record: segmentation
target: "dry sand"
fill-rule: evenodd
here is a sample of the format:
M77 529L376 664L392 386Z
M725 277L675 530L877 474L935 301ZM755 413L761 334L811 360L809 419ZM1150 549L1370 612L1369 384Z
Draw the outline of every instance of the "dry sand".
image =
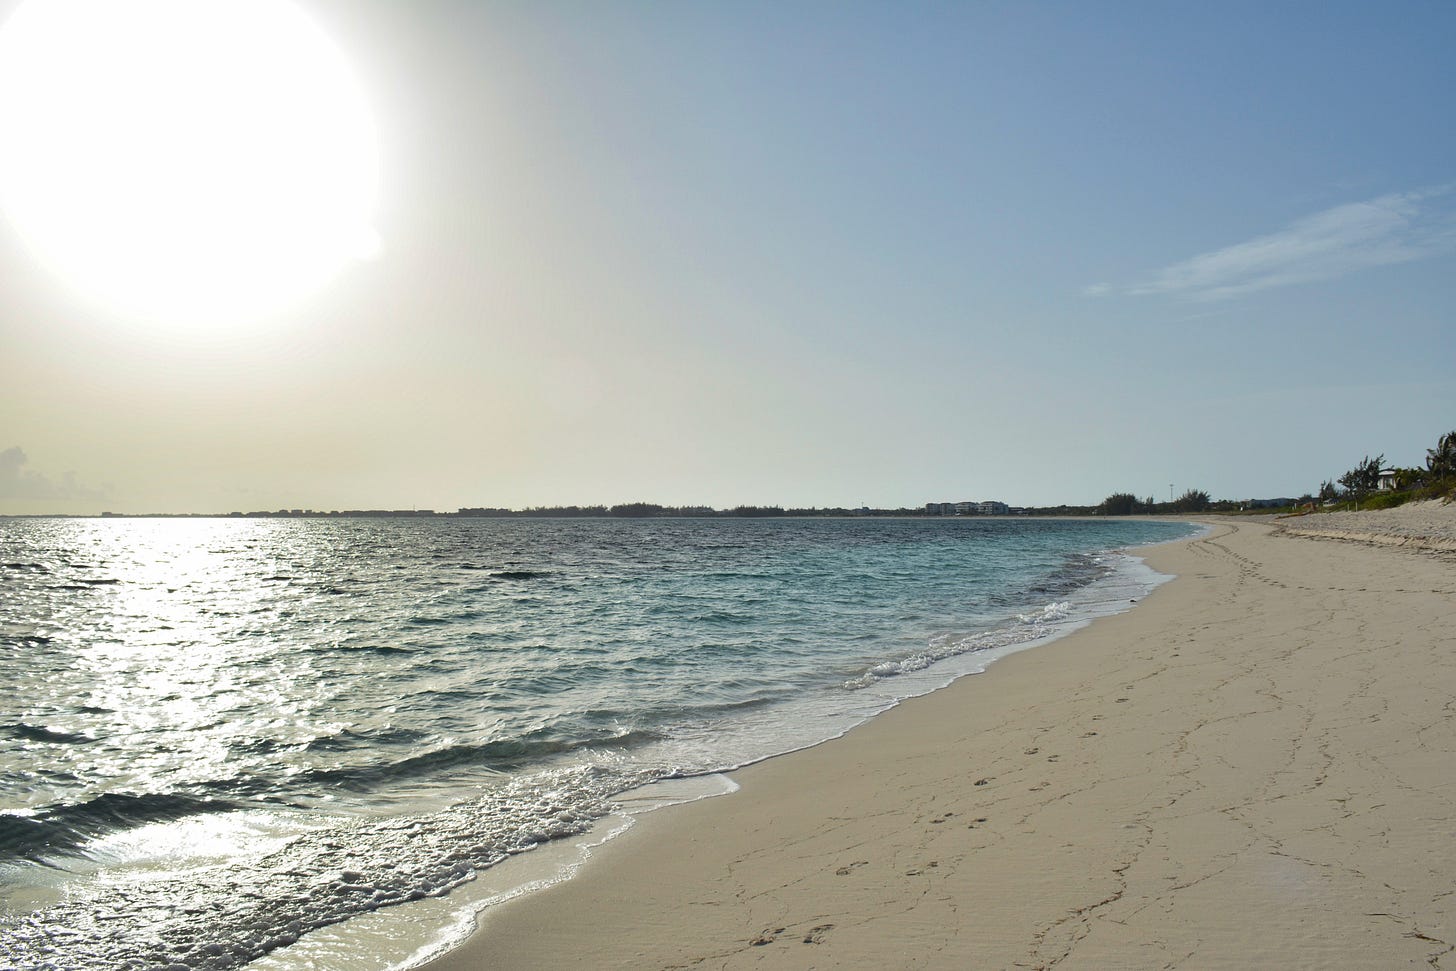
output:
M1275 526L1242 522L1215 525L1209 537L1153 548L1148 562L1179 577L1135 609L888 712L842 739L737 772L740 793L651 814L599 852L574 879L488 911L476 936L431 969L872 968L1456 968L1456 556L1283 536Z
M1437 499L1424 502L1412 503L1384 511L1323 513L1280 519L1279 524L1284 531L1312 537L1340 539L1441 551L1456 551L1456 507Z

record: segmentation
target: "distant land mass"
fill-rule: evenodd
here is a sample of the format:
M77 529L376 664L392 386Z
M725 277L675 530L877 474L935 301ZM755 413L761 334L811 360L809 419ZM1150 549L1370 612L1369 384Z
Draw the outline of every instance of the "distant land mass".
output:
M218 513L125 512L105 511L98 516L74 514L24 514L0 518L181 518L313 519L358 518L476 519L481 518L515 519L524 518L820 518L907 517L924 518L1054 516L1078 516L1122 514L1122 510L1110 510L1105 502L1094 505L1061 505L1041 507L1017 507L998 502L927 503L920 507L795 507L744 505L720 509L705 505L669 506L645 502L605 505L538 506L521 509L494 507L465 507L451 512L419 508L319 510L304 507ZM1224 500L1210 505L1212 509L1224 511L1289 504L1294 500L1270 500L1239 502ZM1149 503L1132 510L1137 513L1175 513L1189 511L1171 503Z
M152 513L148 514L100 513L102 518L561 518L759 518L782 517L921 517L947 514L925 508L819 507L791 507L744 505L723 509L704 505L670 506L644 502L612 505L543 506L515 509L496 507L465 507L452 512L427 509L359 509L326 511L303 508L209 514ZM1079 510L1090 511L1097 507L1061 507L1048 512ZM1040 513L1044 511L1016 509L1017 514Z

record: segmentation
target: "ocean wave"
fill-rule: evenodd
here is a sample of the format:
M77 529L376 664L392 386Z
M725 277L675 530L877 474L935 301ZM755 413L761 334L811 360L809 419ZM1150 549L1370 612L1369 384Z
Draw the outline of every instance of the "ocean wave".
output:
M371 654L384 656L395 655L413 655L417 653L417 649L390 644L345 644L334 643L309 646L303 650L307 653L328 654Z
M377 755L412 739L409 733L396 731L378 734L345 732L312 740L303 747L305 755L330 759L337 764L299 769L249 773L195 784L194 790L207 794L206 800L219 799L236 805L290 807L313 804L317 799L346 792L368 797L443 774L462 771L498 776L584 752L628 750L662 740L662 732L649 729L594 731L575 738L557 737L549 728L518 738L477 743L454 742L398 758L377 758L338 765L339 759L352 753Z
M206 799L177 794L104 793L79 804L56 806L29 813L0 813L0 858L47 862L50 857L76 854L89 841L99 836L152 823L170 821L200 814L222 812L240 808L238 804L223 800Z
M305 833L246 869L202 869L183 879L156 879L135 883L90 885L59 905L8 926L0 940L0 954L17 967L45 967L61 971L103 967L126 971L177 965L211 971L230 971L295 942L302 934L382 907L441 895L510 856L582 832L612 809L611 796L662 777L662 773L581 767L512 779L479 797L427 816L404 816Z
M14 723L0 726L0 730L18 740L62 744L79 744L95 741L89 736L77 733L69 733L24 723Z
M1048 604L1033 612L1022 614L1017 614L1017 618L1023 625L1033 625L1053 623L1066 619L1071 613L1073 608L1070 602L1061 601Z
M31 633L27 634L6 634L0 635L0 646L25 648L30 647L41 647L52 643L53 638L40 634Z
M192 563L184 597L160 595L176 564L173 547L118 524L37 523L0 535L0 561L54 564L54 575L6 570L7 645L35 630L56 640L44 649L23 644L0 651L18 703L6 717L13 756L0 759L0 780L38 810L3 817L14 873L31 860L55 868L36 879L65 891L60 905L0 933L0 966L76 968L144 966L237 967L309 930L366 910L445 891L501 857L589 826L609 795L657 773L691 776L805 744L977 666L971 658L856 696L840 691L842 679L860 673L865 684L922 670L955 655L1028 640L1089 615L1075 591L1106 568L1094 558L1062 555L1086 533L1118 540L1154 535L1153 525L828 520L694 524L675 522L252 522L205 527L238 535ZM279 854L273 841L220 841L222 859L149 866L152 834L244 832L254 822L293 841ZM141 878L79 862L132 852ZM120 597L81 578L117 578L142 596ZM441 802L467 793L482 797L437 813ZM76 593L54 593L53 583L74 583Z
M461 563L458 568L463 570L476 571L492 570L488 579L507 581L528 581L546 578L553 574L549 571L545 571L525 569L516 569L498 570L494 564L481 564Z
M383 749L417 742L422 739L423 733L416 730L391 728L379 731L344 729L334 733L315 737L304 744L304 752L336 752Z
M194 784L191 792L149 793L106 792L72 805L58 805L25 814L0 813L0 859L20 859L42 863L69 856L85 856L85 844L99 837L153 823L172 821L198 815L270 807L292 809L311 804L314 799L339 791L373 793L452 770L469 769L501 775L557 757L590 750L620 752L662 740L662 734L649 730L598 732L589 738L565 740L539 736L475 744L451 744L403 758L292 772L284 775L248 773ZM379 752L382 737L343 731L337 735L313 740L304 747L314 753ZM408 733L385 733L397 745Z
M1061 601L1048 604L1032 612L1015 615L1015 623L967 634L942 634L932 638L925 649L900 658L877 663L857 677L844 682L842 686L849 690L863 689L886 679L923 670L940 661L966 654L1004 648L1037 640L1055 632L1056 625L1073 618L1074 610L1072 603Z
M388 782L424 776L455 767L481 768L496 771L507 771L585 749L605 747L623 748L655 740L662 736L652 732L631 731L618 733L605 733L585 738L560 738L541 730L518 738L471 744L452 744L399 760L349 767L316 770L302 774L297 781L373 790Z

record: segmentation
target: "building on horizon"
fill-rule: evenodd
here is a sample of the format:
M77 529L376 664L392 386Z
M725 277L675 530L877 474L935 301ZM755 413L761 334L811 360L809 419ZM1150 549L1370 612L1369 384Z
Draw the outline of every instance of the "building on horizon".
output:
M927 515L954 515L958 516L975 515L1009 515L1012 509L1005 503L993 500L988 501L934 502L926 502L925 509Z

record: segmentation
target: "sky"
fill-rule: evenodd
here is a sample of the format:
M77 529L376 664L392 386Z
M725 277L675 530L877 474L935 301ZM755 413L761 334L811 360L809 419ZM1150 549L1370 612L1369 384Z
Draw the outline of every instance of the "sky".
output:
M1093 504L1115 491L1162 498L1194 487L1227 499L1302 495L1372 455L1415 467L1456 418L1456 5L1437 3L1221 3L487 2L483 0L311 0L297 6L339 53L368 109L377 154L368 243L299 293L257 310L228 271L307 235L289 214L268 216L260 241L213 227L249 218L248 168L198 179L186 198L187 246L160 251L146 209L129 210L103 257L144 282L152 271L201 297L164 313L108 302L53 267L12 217L0 225L0 514L467 507L620 503L890 507L990 498L1016 505ZM201 126L225 141L236 114L195 105L162 128L115 132L85 155L99 208L135 182L107 182L121 159L171 158L166 187L191 174L185 140ZM289 172L319 149L307 124L261 148ZM252 92L270 59L244 51L237 83ZM73 109L41 100L46 120Z

